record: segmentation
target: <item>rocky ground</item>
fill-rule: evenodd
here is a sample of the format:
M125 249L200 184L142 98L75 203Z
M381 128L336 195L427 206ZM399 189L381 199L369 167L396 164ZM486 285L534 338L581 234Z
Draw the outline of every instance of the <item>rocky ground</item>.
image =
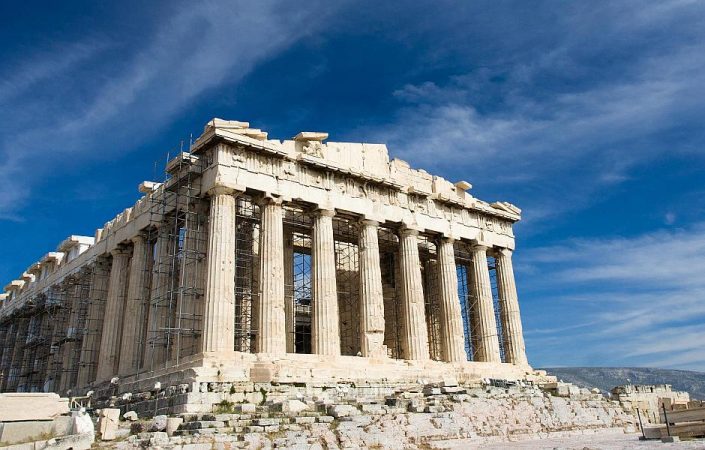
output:
M210 414L185 414L170 418L163 416L142 420L129 413L127 419L119 423L115 441L97 443L99 447L127 449L138 448L163 448L188 450L218 448L281 448L304 449L367 448L411 449L483 447L489 445L505 448L513 441L522 441L518 445L539 445L531 448L547 448L535 438L547 437L552 433L563 433L563 439L574 439L574 433L590 433L593 437L596 430L615 429L611 436L624 442L637 439L633 434L624 435L625 430L632 433L636 430L634 418L618 404L586 390L575 389L562 396L531 386L491 387L468 387L441 384L421 386L416 390L403 390L376 400L368 398L352 398L343 391L333 390L313 396L259 404L246 403L218 405L218 411Z

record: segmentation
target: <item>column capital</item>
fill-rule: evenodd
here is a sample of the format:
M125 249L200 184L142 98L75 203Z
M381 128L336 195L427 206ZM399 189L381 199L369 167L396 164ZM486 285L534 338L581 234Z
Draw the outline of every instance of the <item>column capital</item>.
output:
M207 191L208 196L212 197L222 195L230 195L237 196L243 193L245 191L229 187L223 186L214 186Z
M285 197L274 194L268 193L264 193L259 195L255 196L254 201L258 206L264 206L268 204L281 205L285 202Z
M486 252L490 247L484 243L476 242L471 243L471 245L472 251L484 251Z
M494 248L494 250L495 254L500 254L507 257L511 257L513 253L513 250L508 248L498 247Z
M116 248L110 251L111 255L114 257L125 256L129 256L130 254L130 250L124 247L116 247Z
M438 242L441 243L453 243L458 239L452 235L441 234L438 238Z
M319 208L315 210L315 212L318 216L327 217L333 217L337 214L334 208Z
M402 226L399 230L400 236L417 236L419 235L419 231L418 229L405 226Z
M379 227L380 223L379 221L370 219L363 217L359 220L360 225L361 224L367 226Z
M145 231L141 230L136 234L132 237L130 239L134 244L141 243L145 242L146 241L147 235Z

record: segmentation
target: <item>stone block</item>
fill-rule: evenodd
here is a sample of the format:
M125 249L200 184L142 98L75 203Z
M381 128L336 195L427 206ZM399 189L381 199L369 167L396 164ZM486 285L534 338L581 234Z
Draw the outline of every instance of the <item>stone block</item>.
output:
M100 411L98 427L102 440L114 440L116 437L116 433L118 426L120 413L120 409L110 408L105 408Z
M316 422L316 418L314 417L309 417L306 416L302 417L298 417L294 418L295 423L298 424L311 424Z
M83 450L87 450L91 449L95 439L94 433L86 433L82 434L77 434L66 436L56 439L56 444L52 447L46 447L49 448L64 449Z
M361 406L361 408L364 413L371 414L382 414L384 413L384 409L382 405L376 404L366 404Z
M467 391L463 388L458 386L453 386L449 387L442 387L440 391L444 394L459 394L464 393Z
M72 433L75 435L86 434L95 435L95 430L93 422L88 414L82 411L80 411L73 414L73 422Z
M256 412L256 405L255 405L251 403L244 403L238 406L241 413L246 414L251 414Z
M123 419L127 420L128 421L134 421L138 420L138 416L136 412L134 411L129 411L124 414L123 415Z
M154 432L149 440L150 447L154 447L161 446L169 444L169 436L164 432Z
M303 411L309 410L310 408L307 404L299 400L285 400L272 406L275 411L280 411L286 413L290 415L295 415Z
M42 434L46 435L51 433L53 429L53 421L18 421L16 422L8 422L0 424L0 444L15 444L20 442L38 439Z
M337 418L355 415L359 415L360 411L355 407L351 405L343 404L336 405L332 405L328 407L328 413L335 418Z
M435 395L440 395L441 393L441 388L429 386L424 388L423 393L428 396Z
M64 436L68 435L72 433L73 425L73 417L69 416L59 416L53 420L52 434L55 436Z
M180 417L169 417L166 421L166 432L168 436L173 436L174 433L184 421L184 419Z
M56 393L0 393L0 422L24 421L39 420L51 420L58 416L69 413L68 399L59 397Z
M152 420L148 431L156 432L165 431L167 426L167 415L156 415Z
M556 394L560 397L567 397L571 394L570 393L569 385L561 383L559 383L556 389Z
M278 425L280 423L280 419L276 418L261 418L253 420L253 425L264 426Z

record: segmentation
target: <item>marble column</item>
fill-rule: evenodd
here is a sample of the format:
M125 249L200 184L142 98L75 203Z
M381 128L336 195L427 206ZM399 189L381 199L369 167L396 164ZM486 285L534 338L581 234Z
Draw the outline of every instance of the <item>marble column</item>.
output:
M335 214L334 210L319 210L315 214L312 237L312 264L311 275L313 303L312 308L312 353L323 355L340 355L339 317L337 295L335 252L332 219Z
M438 244L438 273L440 301L441 327L441 355L443 360L447 362L455 362L468 361L464 346L464 333L461 308L458 293L458 287L457 270L452 239L442 238Z
M425 309L422 276L418 248L418 231L411 229L403 229L400 233L400 284L402 300L402 319L403 323L402 348L403 358L409 360L429 360L429 353L428 334L425 316Z
M256 352L265 353L280 355L286 353L286 339L285 288L283 214L281 199L266 198L260 203L261 215L260 250L259 305L257 321Z
M380 258L378 238L378 223L371 220L363 220L360 227L359 240L359 271L360 293L360 350L363 357L381 357L386 356L386 348L384 344L384 335L385 327L383 290L380 265Z
M89 302L87 316L87 320L83 331L84 335L82 344L77 385L79 387L83 387L95 380L103 327L104 310L107 293L107 286L109 283L109 264L106 257L97 260L92 267L91 282L88 296Z
M17 324L14 342L14 346L11 357L10 366L8 373L8 379L3 390L11 392L16 390L20 381L20 374L24 353L23 349L26 342L26 339L29 326L29 318L18 318L16 320Z
M133 254L130 265L127 296L123 315L128 319L124 321L122 334L122 338L118 368L118 375L123 376L136 373L138 369L141 356L141 331L144 324L143 307L147 293L149 248L145 235L140 233L132 238L133 246Z
M486 252L488 247L477 245L472 248L472 266L471 289L475 303L472 309L472 319L475 323L472 328L476 334L473 338L475 348L474 361L491 362L500 362L499 344L488 265Z
M167 311L167 295L169 288L172 271L171 259L169 254L170 238L168 225L160 222L157 226L157 239L155 245L155 251L156 259L153 265L151 281L149 292L149 301L147 309L147 321L144 352L143 367L148 370L155 370L163 366L166 361L166 344L161 338L161 329L167 326L168 322Z
M236 199L235 190L223 187L215 187L209 191L210 199L210 208L208 230L208 241L203 326L202 352L234 352L235 277L236 222Z
M295 319L294 296L294 268L293 270L294 257L293 234L291 230L285 228L284 264L285 284L285 310L286 324L285 328L286 336L286 349L287 353L295 353Z
M12 363L12 358L15 348L9 345L14 342L17 332L18 325L17 320L13 320L7 324L7 328L5 340L5 347L0 364L0 392L3 392L7 390L8 381Z
M126 290L130 255L129 251L123 248L117 248L111 252L112 256L112 262L105 309L103 330L98 358L98 364L96 380L100 382L107 380L116 375L119 357L124 306L126 295Z
M504 346L506 362L518 365L528 365L526 354L518 298L512 263L512 251L508 249L498 249L495 256L499 299L501 307L500 315L502 322L502 327L504 334Z

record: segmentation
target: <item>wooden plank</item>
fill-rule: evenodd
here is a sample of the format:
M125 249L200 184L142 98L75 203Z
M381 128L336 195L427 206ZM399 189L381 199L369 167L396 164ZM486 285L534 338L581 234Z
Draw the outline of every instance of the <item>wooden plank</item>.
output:
M692 422L705 421L705 406L700 408L695 408L683 410L675 411L666 411L669 423ZM660 421L665 424L664 414L662 410L660 412Z

